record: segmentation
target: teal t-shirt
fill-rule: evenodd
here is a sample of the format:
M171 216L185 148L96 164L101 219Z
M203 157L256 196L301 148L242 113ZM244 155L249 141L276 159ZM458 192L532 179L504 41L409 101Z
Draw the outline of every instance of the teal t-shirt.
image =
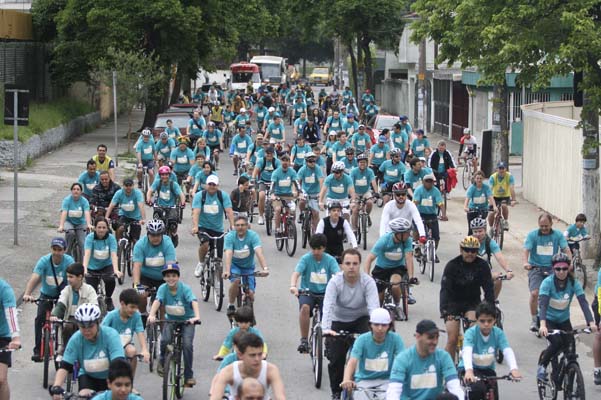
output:
M131 219L137 220L141 220L141 213L140 209L139 204L144 202L144 197L141 191L134 187L128 196L125 189L121 189L116 192L111 201L112 204L119 206L119 216L124 216Z
M346 149L348 148L352 148L352 144L347 140L344 144L339 141L336 142L332 147L332 152L337 155L336 156L336 160L339 161L346 157Z
M324 294L326 289L327 284L332 277L333 276L340 271L338 263L334 257L327 253L323 253L321 261L317 261L311 252L309 252L301 257L294 271L299 273L301 277L300 289L309 289L311 293L318 294Z
M348 175L343 173L339 179L336 179L333 174L329 175L325 180L324 183L327 188L327 192L326 197L330 199L343 200L347 199L349 195L349 188L353 187L353 183L351 179Z
M224 213L226 208L232 208L231 198L226 192L222 191L223 205L216 193L212 195L207 192L206 195L206 200L203 205L202 196L203 191L199 191L193 198L192 207L194 209L200 209L199 227L205 228L217 232L224 232Z
M496 353L498 350L502 351L510 346L503 330L495 326L492 329L488 337L485 339L482 334L478 325L475 325L465 331L464 337L463 348L472 347L473 354L472 357L472 361L474 369L490 369L494 371L496 366ZM459 366L463 367L463 360L460 360Z
M181 133L178 127L172 126L174 127L169 128L167 127L165 128L165 132L167 132L169 136L169 138L175 141L177 138L177 137L181 136Z
M0 310L3 310L0 313L0 338L11 338L11 334L6 317L5 308L16 308L16 299L12 287L4 280L0 278Z
M172 150L170 157L171 160L174 164L173 168L174 172L179 173L185 173L189 171L191 167L190 161L194 161L195 157L194 153L189 147L182 151L179 146Z
M417 353L415 345L403 351L395 358L390 376L390 382L401 383L403 384L402 400L431 400L443 392L444 382L458 378L457 371L453 362L450 356L445 350L437 348L434 353L423 358Z
M375 178L375 174L371 168L366 168L362 171L358 168L360 167L356 167L351 170L350 176L352 181L354 185L355 191L359 195L363 195L369 191L371 187L371 183Z
M491 256L500 252L501 250L498 244L494 239L490 238L489 237L489 242L490 252ZM478 252L479 256L480 256L486 260L487 258L486 245L485 240L484 240L480 242L480 247Z
M156 280L163 280L162 271L163 266L165 266L167 262L172 262L176 261L176 257L175 248L170 237L163 235L161 243L154 247L150 242L147 236L143 237L135 244L133 254L133 262L142 262L141 275Z
M369 135L365 133L361 134L357 133L352 137L351 143L352 141L352 145L355 149L355 151L358 155L358 153L365 152L371 143L371 139Z
M550 300L547 310L546 316L548 321L559 323L569 320L570 316L570 305L574 295L577 297L584 294L583 288L578 281L574 280L573 282L568 278L566 286L563 290L558 290L557 286L554 282L554 275L550 275L543 280L539 289L539 296L548 296Z
M134 336L138 333L144 332L144 328L140 312L138 310L124 322L121 318L119 309L115 309L106 314L101 324L115 329L120 336L122 346L125 346L130 343L133 343Z
M208 175L206 174L204 170L200 170L195 176L195 184L199 185L199 191L203 189L205 189L206 182L209 176L214 175L218 175L214 172L212 172Z
M403 150L404 152L407 146L408 140L408 138L407 133L401 130L399 133L394 132L394 130L391 134L391 137L394 147Z
M79 176L78 181L83 187L83 193L87 195L87 196L91 196L93 192L94 187L99 183L99 178L100 174L97 170L91 177L87 171L83 171Z
M386 157L390 149L388 144L383 144L385 145L381 146L378 144L371 147L369 152L373 154L372 160L372 164L379 167L385 160L386 162Z
M117 242L115 236L109 232L104 239L96 239L96 234L93 232L87 235L86 237L84 246L85 250L91 250L91 252L88 269L93 271L97 271L112 265L111 255L117 253Z
M348 138L349 137L350 138L354 133L358 131L359 125L356 121L350 122L347 120L344 124L343 122L342 130L346 132Z
M317 195L320 190L320 185L319 181L323 176L323 172L321 168L317 167L311 168L304 164L297 173L297 178L302 184L302 190L306 193L310 195Z
M306 123L307 123L307 119L298 118L293 122L293 126L297 128L296 129L297 135L301 134L303 130Z
M245 126L247 121L250 120L250 116L249 115L245 113L244 115L240 114L235 117L234 121L235 125L237 128Z
M272 189L274 194L277 196L291 196L293 193L292 188L297 177L296 173L292 167L288 167L285 172L282 167L278 167L272 174L271 179L273 183Z
M192 303L197 301L196 297L189 286L180 281L177 284L177 289L175 295L171 292L167 283L162 284L157 291L156 298L165 308L165 315L168 320L178 320L183 321L194 318L194 311L192 307Z
M223 135L222 131L218 129L213 129L212 131L208 129L203 132L203 137L204 137L208 147L209 146L215 147L220 145L220 140Z
M567 241L560 231L552 229L549 235L541 235L538 228L528 233L523 248L530 251L528 262L530 265L542 267L551 267L551 262L552 256L558 253L561 249L565 249L567 246Z
M108 390L108 391L103 392L96 395L91 399L93 400L113 400L112 390ZM131 393L129 393L127 399L128 400L144 400L141 396Z
M353 168L357 167L358 165L356 158L354 158L354 157L349 160L348 156L343 157L345 158L339 160L343 162L345 166L345 169L344 172L349 175Z
M405 241L397 243L394 240L394 232L389 232L379 238L370 252L376 256L376 266L384 269L391 268L396 268L402 266L406 266L405 253L409 252L413 252L411 235Z
M234 154L246 156L247 151L253 143L251 137L245 133L244 137L240 136L240 134L236 134L236 135L232 140L232 145L234 149Z
M66 272L66 268L74 262L74 259L69 255L63 252L62 261L58 264L52 265L51 253L40 258L34 268L33 272L39 275L41 280L41 293L46 296L50 297L57 298L60 294L56 285L57 281L59 285L67 279ZM53 266L57 278L55 282L53 271L52 270Z
M443 199L441 194L439 190L434 185L429 191L423 186L418 187L414 192L413 200L417 207L420 214L434 215L438 214L438 210L439 206L443 203Z
M259 180L263 182L272 182L272 174L275 170L281 166L281 162L274 157L272 160L267 160L265 157L258 160L256 167L259 171Z
M291 156L294 156L294 165L297 166L301 166L305 165L305 157L313 153L311 147L307 144L303 145L305 146L294 145L291 151Z
M140 153L141 159L143 161L150 161L154 159L154 141L151 137L147 142L142 139L139 140L136 145L136 153Z
M333 118L333 116L329 116L331 117L328 117L327 122L326 122L329 128L330 128L333 130L338 131L342 129L342 120L339 116L339 118Z
M385 182L390 184L398 182L403 180L406 169L405 165L401 162L394 164L392 160L386 160L379 166L379 171L383 173L384 179Z
M483 183L481 188L477 188L476 184L472 184L467 191L466 196L469 200L468 207L471 209L483 210L487 210L489 205L488 198L492 196L492 192L490 188L487 184Z
M423 177L427 175L427 171L423 169L419 169L421 170L416 174L414 172L411 168L405 172L404 177L404 182L414 190L416 190L421 184L422 186L422 181Z
M257 121L259 122L263 121L268 113L268 109L264 106L261 107L257 105L255 108L255 112Z
M207 145L204 145L204 147L197 145L194 150L194 155L202 154L205 156L205 161L206 161L210 160L211 150Z
M253 269L254 271L255 261L254 263L256 249L262 247L261 241L259 235L254 231L249 229L243 238L240 238L236 230L228 232L224 239L224 250L231 250L233 253L232 260L232 264L242 269Z
M568 239L579 239L588 236L588 232L585 226L579 229L576 226L576 224L572 224L566 230Z
M73 225L86 225L85 213L86 211L90 212L89 201L82 196L76 201L73 199L72 195L68 195L63 199L61 207L61 211L67 211L67 216L66 220Z
M170 182L167 184L163 184L160 180L154 182L150 188L157 194L156 199L158 205L162 207L171 207L175 206L178 199L182 192L180 185L176 182Z
M81 331L77 331L69 340L64 352L63 361L72 365L77 361L80 363L79 375L87 375L93 378L105 380L108 376L109 365L112 360L125 357L123 347L118 332L112 328L105 326L100 326L98 332L95 342L88 341L82 334Z
M174 140L170 138L168 138L164 143L161 139L155 143L155 151L157 155L161 155L164 159L169 159L171 154L171 151L177 147Z
M240 327L233 327L228 333L223 343L223 347L225 347L232 350L233 352L233 339L236 334L240 331ZM263 335L262 334L259 329L256 328L252 326L248 328L247 332L250 333L254 334L258 336L262 339L264 339Z
M368 332L361 335L355 340L350 356L358 360L358 364L355 373L355 381L359 382L363 380L388 380L392 369L393 363L397 355L401 353L404 349L404 345L402 339L397 333L389 331L386 335L384 342L379 344L374 341L372 332Z
M417 138L412 142L411 147L412 151L415 156L420 157L425 156L425 148L426 148L430 147L430 143L428 139L427 138L419 139Z
M274 123L276 122L271 122L267 128L267 133L269 136L269 138L272 138L278 141L279 141L283 140L283 136L285 131L285 127L284 126L281 122L278 124Z

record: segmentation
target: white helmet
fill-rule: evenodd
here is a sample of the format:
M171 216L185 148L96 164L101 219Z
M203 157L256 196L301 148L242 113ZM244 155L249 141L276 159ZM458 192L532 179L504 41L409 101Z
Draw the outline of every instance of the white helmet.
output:
M464 135L468 135L469 133L471 136L471 130L468 128L464 128L463 133Z
M79 306L76 311L74 317L77 322L85 323L94 322L98 321L100 319L101 315L100 309L98 305L90 303L84 303Z
M411 230L411 222L404 218L397 218L395 219L394 219L389 222L389 226L392 232L396 233L400 233L407 232Z
M370 314L370 318L369 322L375 324L379 324L386 325L391 323L391 319L389 311L383 308L375 308Z
M332 165L331 170L333 172L343 172L345 169L345 165L343 161L337 161Z
M240 109L240 113L245 113L246 111L246 110L244 107Z
M268 112L274 112L275 110L275 108L273 107L269 107L268 110Z
M142 130L141 135L144 136L150 136L152 132L151 133L150 129L146 128Z

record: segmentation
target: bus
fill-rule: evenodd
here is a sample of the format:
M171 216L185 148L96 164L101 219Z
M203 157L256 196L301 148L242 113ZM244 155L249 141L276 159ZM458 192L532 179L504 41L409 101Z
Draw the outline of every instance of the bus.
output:
M268 81L269 83L277 85L287 83L287 73L286 59L278 56L254 56L250 61L250 62L259 66L261 79L263 81Z
M239 91L245 91L249 81L252 81L253 85L253 89L256 91L259 87L261 83L260 73L259 66L255 64L246 62L238 62L230 65L231 78L230 83L230 88Z

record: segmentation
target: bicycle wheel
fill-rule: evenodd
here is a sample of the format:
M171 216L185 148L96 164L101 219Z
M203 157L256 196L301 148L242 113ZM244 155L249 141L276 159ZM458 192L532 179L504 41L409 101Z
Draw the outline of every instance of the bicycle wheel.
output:
M127 268L127 272L128 276L132 277L132 267L131 250L131 245L128 243L126 246L126 252Z
M504 355L502 350L500 349L498 349L496 353L496 360L499 364L503 363L504 359ZM497 319L496 325L499 329L503 330L503 322L498 319L498 316Z
M147 324L146 329L146 334L148 351L150 356L149 359L149 371L152 373L154 369L154 363L156 358L155 339L155 330L154 325Z
M497 243L499 244L499 248L501 249L503 248L504 240L504 230L502 226L499 226L498 229L498 239Z
M433 282L434 278L435 264L436 256L436 252L435 245L434 241L431 241L427 247L428 258L429 270L429 277L431 282Z
M462 183L464 190L467 190L471 183L470 168L468 162L467 160L464 166L462 174Z
M271 236L272 232L272 228L273 218L272 213L271 206L268 202L265 206L265 210L264 213L266 230L267 236Z
M117 251L118 261L118 265L119 271L123 274L121 278L118 278L118 282L120 285L123 284L126 272L127 266L127 260L125 254L125 246L124 244L120 244Z
M49 369L50 357L51 357L50 350L50 332L48 329L44 329L41 348L43 353L43 388L48 388Z
M403 319L404 321L408 321L408 304L409 288L407 284L401 284L402 307L403 313Z
M367 251L367 216L366 214L362 214L361 216L360 214L360 236L363 241L363 249Z
M53 349L52 354L55 370L56 371L58 371L60 367L60 362L59 364L56 360L56 356L60 345L58 339L62 337L61 326L57 324L52 328L54 329L53 336L52 345Z
M420 250L420 255L418 260L419 264L420 272L422 275L425 273L427 261L427 256L422 252L425 252L425 248L424 248Z
M203 301L207 302L210 296L211 286L212 282L212 278L209 266L206 263L202 271L201 276L199 281L201 288L201 296Z
M214 262L214 271L212 275L212 280L214 303L216 311L220 311L222 307L223 303L224 291L223 286L222 267L219 262Z
M570 362L566 368L563 382L562 382L564 394L564 399L569 400L576 399L581 400L585 400L585 389L583 376L579 366L577 362Z
M312 357L314 377L315 387L319 389L321 385L323 365L323 343L321 327L318 325L316 325L313 337L312 346Z
M65 383L65 392L70 393L72 393L73 389L73 384L72 373L67 373L67 375Z
M175 385L175 395L177 399L181 399L183 396L185 388L185 380L184 373L183 369L184 369L182 357L181 352L178 359L174 361L173 365Z
M279 223L280 231L279 238L276 230L276 247L278 251L282 251L284 247L284 241L287 240L283 238L285 238L287 233L285 228L282 223Z
M306 248L306 246L310 238L311 234L311 218L306 215L305 215L303 220L302 227L301 235L302 237L302 249Z
M292 215L287 222L287 238L285 242L286 247L286 251L289 257L293 257L295 253L297 245L297 232L293 217Z
M587 275L586 266L580 261L582 260L577 260L577 261L574 266L574 274L575 278L581 285L584 290L586 288L587 280Z
M176 368L174 368L173 353L169 351L164 358L163 381L162 390L163 396L163 400L174 400L176 397L175 386L177 377L176 376Z

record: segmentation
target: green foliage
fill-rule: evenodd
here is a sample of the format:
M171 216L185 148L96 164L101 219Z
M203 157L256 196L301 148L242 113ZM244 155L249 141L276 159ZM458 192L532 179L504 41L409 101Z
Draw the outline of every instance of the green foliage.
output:
M89 103L68 98L63 98L47 103L30 103L30 113L29 126L19 126L19 141L25 142L31 137L68 122L79 116L85 115L95 111ZM13 126L0 125L0 140L13 140ZM0 111L0 120L4 118L3 111L3 107Z

